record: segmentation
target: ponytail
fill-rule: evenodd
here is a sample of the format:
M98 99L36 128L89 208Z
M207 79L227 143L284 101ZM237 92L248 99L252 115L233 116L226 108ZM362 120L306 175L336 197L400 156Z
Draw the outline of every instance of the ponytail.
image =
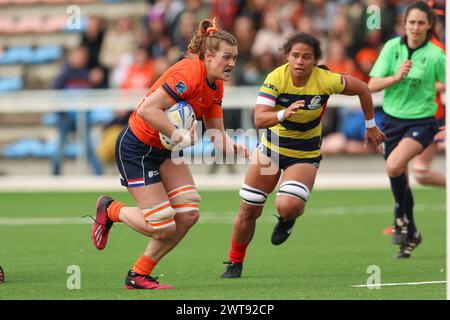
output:
M188 53L193 54L199 55L200 59L204 60L204 55L207 50L214 52L219 50L219 46L222 41L231 46L237 46L237 41L235 37L229 33L223 30L220 30L217 25L217 19L213 18L212 20L208 19L205 19L201 21L198 28L195 32L188 46Z

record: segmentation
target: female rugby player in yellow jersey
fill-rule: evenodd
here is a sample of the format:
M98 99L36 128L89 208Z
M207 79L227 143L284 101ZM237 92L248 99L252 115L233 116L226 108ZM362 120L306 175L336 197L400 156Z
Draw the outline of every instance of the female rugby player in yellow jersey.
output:
M268 75L259 93L256 103L254 121L257 128L265 130L258 146L251 158L251 162L240 193L242 200L234 224L227 268L222 278L237 278L241 276L242 266L247 247L253 236L257 219L261 214L267 197L279 183L276 201L276 206L279 216L279 220L272 234L272 244L279 245L289 237L296 219L302 214L314 184L321 157L320 149L322 128L321 119L329 96L333 94L358 95L366 121L366 141L378 145L385 139L384 135L375 124L372 97L366 84L352 77L333 73L316 66L321 56L320 42L309 34L300 33L292 36L286 41L282 48L287 57L287 63L277 68Z

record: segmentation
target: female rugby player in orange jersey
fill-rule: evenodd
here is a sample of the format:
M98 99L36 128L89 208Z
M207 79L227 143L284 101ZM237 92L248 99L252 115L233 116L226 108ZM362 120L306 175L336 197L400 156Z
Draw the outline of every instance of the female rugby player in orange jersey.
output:
M216 27L215 20L206 19L201 22L187 49L191 55L168 69L150 89L135 112L130 116L129 123L118 137L116 148L116 159L122 184L126 187L136 202L137 207L129 207L107 196L100 196L96 205L96 218L92 228L92 237L94 245L100 250L104 249L111 226L115 222L123 222L135 230L152 238L143 254L128 273L125 282L125 289L169 289L173 286L159 284L156 279L150 276L155 265L182 240L188 231L198 221L200 196L196 190L194 181L187 164L176 164L171 158L171 151L164 148L159 139L159 132L169 137L183 147L191 146L194 136L194 124L188 135L174 127L163 111L182 99L192 106L197 119L203 118L207 129L218 129L222 136L216 136L216 147L226 151L248 155L245 147L235 144L224 131L221 106L223 94L223 81L229 80L238 55L237 41L231 34Z

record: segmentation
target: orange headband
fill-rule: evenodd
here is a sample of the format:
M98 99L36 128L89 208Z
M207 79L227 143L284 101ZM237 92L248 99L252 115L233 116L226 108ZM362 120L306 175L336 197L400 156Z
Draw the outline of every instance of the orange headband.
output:
M217 21L217 19L215 16L212 21L212 26L207 28L206 30L207 34L212 35L210 34L214 33L218 32L218 29L216 25Z
M218 32L218 29L217 28L213 26L214 27L208 27L206 31L210 36L213 32L214 33Z

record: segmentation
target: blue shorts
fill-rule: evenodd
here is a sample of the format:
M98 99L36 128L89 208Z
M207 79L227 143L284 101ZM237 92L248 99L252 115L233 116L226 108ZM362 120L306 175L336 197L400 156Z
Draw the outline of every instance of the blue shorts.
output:
M165 149L161 149L147 145L140 141L134 134L128 124L122 131L118 137L116 144L115 155L116 161L120 175L121 184L126 187L139 187L160 182L161 180L159 168L163 161L172 157L172 151ZM182 156L182 151L177 155Z
M439 130L438 121L433 117L418 119L401 119L393 117L385 113L381 123L381 129L386 136L386 141L384 142L383 155L386 160L390 154L404 137L408 137L413 139L420 143L424 149L432 143L436 134Z
M313 158L296 158L282 155L266 147L261 143L259 142L257 146L258 150L275 162L280 169L285 170L289 167L296 164L301 163L308 163L314 165L318 170L320 166L320 161L322 160L322 156L317 157Z

